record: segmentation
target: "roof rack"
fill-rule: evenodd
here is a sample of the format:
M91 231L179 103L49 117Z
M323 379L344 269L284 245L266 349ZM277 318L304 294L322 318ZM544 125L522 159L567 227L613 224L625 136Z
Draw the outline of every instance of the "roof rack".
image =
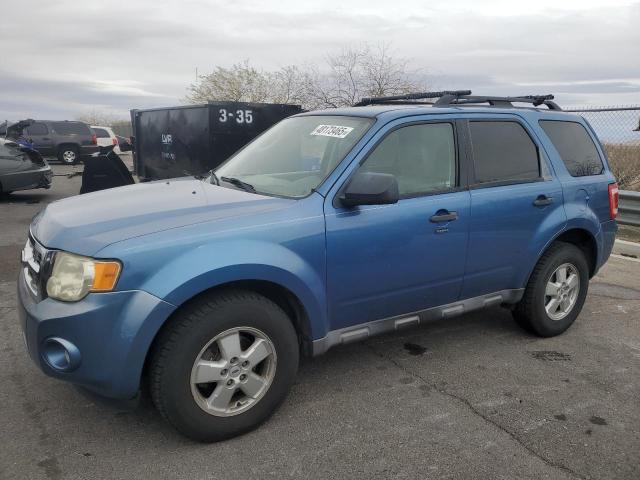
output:
M406 103L410 104L421 103L415 100L434 99L439 99L432 104L435 107L442 107L468 105L488 103L491 106L507 108L514 108L513 103L528 103L536 107L544 104L549 110L562 110L560 106L553 101L554 96L550 94L546 95L530 95L503 97L495 96L474 96L470 90L459 90L457 91L425 92L421 93L412 93L404 95L381 97L364 98L353 106L363 106L377 104L401 104Z
M412 93L394 96L374 97L363 98L353 106L362 106L389 103L398 103L398 101L409 100L417 100L441 98L447 96L456 97L466 95L471 95L471 90L459 90L455 91L426 92L416 93Z
M512 108L514 103L529 103L536 107L544 104L550 110L562 110L560 106L553 101L554 96L550 94L546 95L530 95L503 97L495 96L480 96L466 95L462 96L446 95L439 98L433 105L437 107L459 105L478 104L487 103L492 106L508 108Z

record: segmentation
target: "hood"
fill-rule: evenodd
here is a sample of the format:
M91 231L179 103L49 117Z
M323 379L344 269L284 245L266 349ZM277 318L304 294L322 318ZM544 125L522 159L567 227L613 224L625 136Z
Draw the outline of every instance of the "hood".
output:
M213 185L189 178L137 184L80 195L51 203L34 220L31 226L31 232L38 241L48 248L59 249L90 256L110 244L131 238L165 230L205 222L258 214L290 206L295 201L270 197Z

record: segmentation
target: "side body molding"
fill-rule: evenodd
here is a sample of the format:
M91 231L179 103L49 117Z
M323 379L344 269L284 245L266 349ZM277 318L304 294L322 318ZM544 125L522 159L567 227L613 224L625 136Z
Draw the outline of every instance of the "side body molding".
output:
M448 318L481 309L499 305L517 303L522 297L525 289L511 289L472 298L404 315L382 319L329 332L325 337L313 342L313 355L316 356L324 353L334 346L360 341L372 336L421 324L442 318Z

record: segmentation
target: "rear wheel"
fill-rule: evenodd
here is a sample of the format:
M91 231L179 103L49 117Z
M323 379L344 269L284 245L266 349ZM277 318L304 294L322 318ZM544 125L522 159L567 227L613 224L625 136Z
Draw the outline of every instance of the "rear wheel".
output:
M78 150L77 146L68 145L70 146L64 146L60 148L58 155L58 160L66 164L72 165L76 163L79 157Z
M570 327L580 313L587 295L589 279L589 272L588 265L583 252L574 245L562 242L557 242L548 249L539 261L532 274L525 290L524 296L513 311L514 318L518 324L529 332L545 337L555 336L563 332Z
M151 396L158 410L179 432L197 441L218 441L238 435L254 428L269 417L284 399L297 371L299 351L296 333L289 318L276 304L264 297L249 291L230 291L215 294L197 301L178 314L160 335L150 364Z

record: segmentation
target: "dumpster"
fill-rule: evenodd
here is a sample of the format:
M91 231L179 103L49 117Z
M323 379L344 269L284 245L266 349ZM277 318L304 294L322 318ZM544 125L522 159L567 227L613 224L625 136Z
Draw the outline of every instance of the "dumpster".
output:
M172 178L188 175L199 175L216 167L242 147L265 130L286 117L303 112L299 105L234 102L212 102L205 104L138 110L131 110L134 144L134 171L141 181Z

